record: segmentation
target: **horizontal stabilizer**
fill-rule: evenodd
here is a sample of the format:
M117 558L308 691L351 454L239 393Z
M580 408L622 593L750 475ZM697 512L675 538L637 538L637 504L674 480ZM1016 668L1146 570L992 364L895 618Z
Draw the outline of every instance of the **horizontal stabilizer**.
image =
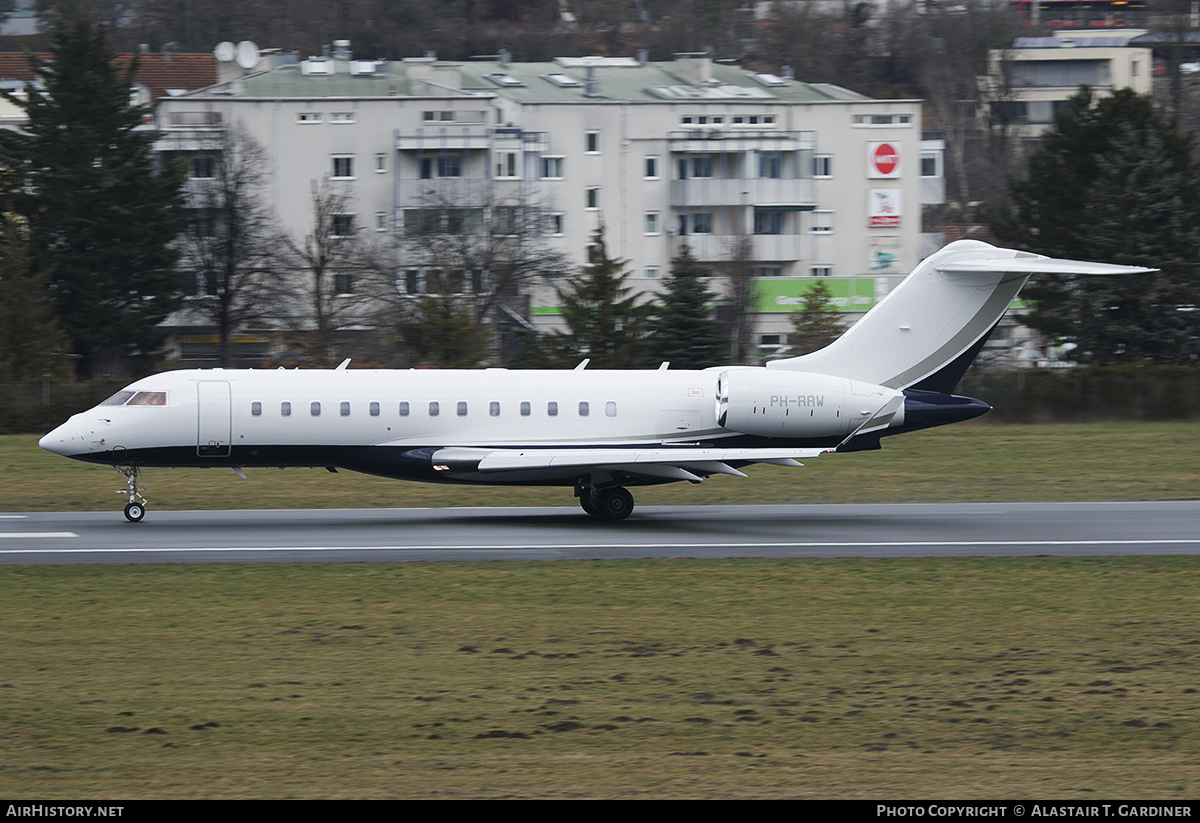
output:
M1159 270L1153 268L1040 257L1002 259L990 258L959 261L949 261L936 266L936 270L943 273L970 273L991 272L1005 274L1025 274L1118 275L1151 273Z

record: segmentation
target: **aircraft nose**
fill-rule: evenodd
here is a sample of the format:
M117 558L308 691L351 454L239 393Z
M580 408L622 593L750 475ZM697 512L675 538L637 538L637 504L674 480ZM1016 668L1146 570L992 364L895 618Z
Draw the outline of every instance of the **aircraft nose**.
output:
M49 452L63 456L71 456L79 451L77 439L72 437L65 424L58 427L42 437L38 443L39 447Z

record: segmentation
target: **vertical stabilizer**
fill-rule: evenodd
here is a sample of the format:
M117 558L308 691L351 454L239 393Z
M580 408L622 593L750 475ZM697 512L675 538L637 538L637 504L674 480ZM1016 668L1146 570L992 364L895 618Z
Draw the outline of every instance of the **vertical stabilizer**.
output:
M1076 274L1130 274L1154 271L1146 268L1054 259L1026 252L997 248L981 241L961 240L950 244L924 260L883 300L835 342L814 353L768 363L769 368L837 375L897 389L910 388L954 365L964 371L1030 275L1037 273ZM934 379L942 392L941 384L954 381Z

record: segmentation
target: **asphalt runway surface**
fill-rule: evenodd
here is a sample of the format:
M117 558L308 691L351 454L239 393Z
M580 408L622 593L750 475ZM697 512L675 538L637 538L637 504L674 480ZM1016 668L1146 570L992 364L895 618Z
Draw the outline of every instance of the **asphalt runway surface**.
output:
M408 561L499 561L631 558L1073 556L1108 556L1200 554L1200 501L1115 503L1074 503L751 505L644 507L620 524L598 520L575 508L492 508L217 511L178 512L150 510L141 523L127 523L120 511L0 514L0 564L389 562Z

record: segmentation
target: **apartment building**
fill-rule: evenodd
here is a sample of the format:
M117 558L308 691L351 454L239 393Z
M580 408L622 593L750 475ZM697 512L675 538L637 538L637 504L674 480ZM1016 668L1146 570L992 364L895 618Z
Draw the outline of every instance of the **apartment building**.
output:
M197 157L235 123L266 149L269 165L264 194L284 230L301 237L310 225L313 185L338 186L349 195L345 223L394 241L428 232L468 234L498 225L497 210L537 214L538 240L581 265L594 231L603 226L609 254L626 260L636 288L653 293L684 242L718 274L735 257L753 269L758 330L764 353L786 342L790 313L801 304L813 278L828 278L840 309L854 315L872 307L921 257L921 209L941 172L941 143L922 143L920 103L912 100L876 100L842 88L750 71L694 54L663 62L601 57L560 58L546 63L518 63L505 59L451 63L428 57L388 62L356 60L343 48L337 56L302 60L159 102L160 150ZM396 288L411 295L445 286L446 279L427 276L438 263L423 256L420 243L396 242ZM555 290L543 286L511 308L539 329L556 326ZM481 279L465 272L454 288L480 288ZM196 159L194 177L208 174L206 161Z

